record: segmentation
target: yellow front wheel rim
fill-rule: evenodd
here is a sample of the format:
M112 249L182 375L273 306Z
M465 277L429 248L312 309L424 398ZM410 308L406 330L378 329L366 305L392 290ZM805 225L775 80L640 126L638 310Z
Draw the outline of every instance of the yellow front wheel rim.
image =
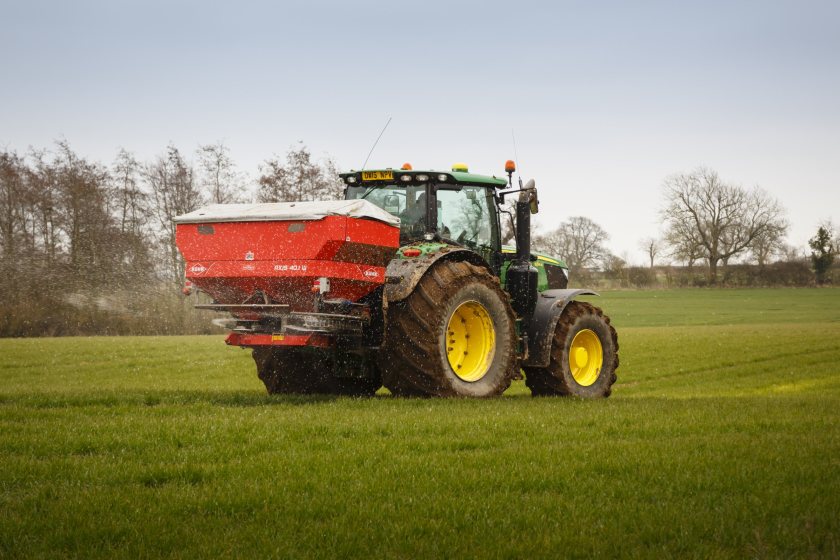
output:
M582 386L590 386L598 379L603 363L603 348L600 340L595 332L589 329L583 329L576 334L569 349L569 368L576 382Z
M475 301L468 301L459 305L450 316L447 326L446 341L446 351L449 364L456 376L467 382L474 382L483 378L490 368L495 350L495 332L492 320L486 308L481 304Z

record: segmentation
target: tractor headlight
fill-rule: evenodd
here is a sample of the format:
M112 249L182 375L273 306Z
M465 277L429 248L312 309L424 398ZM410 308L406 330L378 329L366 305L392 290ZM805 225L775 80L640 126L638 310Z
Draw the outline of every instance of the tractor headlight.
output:
M415 176L416 181L425 182L429 180L429 176L425 174L419 174Z
M400 175L400 180L404 182L408 182L412 179L411 175L404 174L406 175Z
M437 180L440 182L445 182L448 180L448 176L445 174L440 174L437 176Z
M350 176L346 178L346 182L349 184L354 184L357 182L357 178L354 176Z

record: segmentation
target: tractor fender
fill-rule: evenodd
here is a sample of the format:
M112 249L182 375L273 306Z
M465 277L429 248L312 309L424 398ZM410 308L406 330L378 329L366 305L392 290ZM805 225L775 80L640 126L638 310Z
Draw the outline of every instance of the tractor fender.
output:
M578 296L583 295L600 295L593 291L585 289L554 289L544 291L539 294L531 322L527 329L529 351L528 356L523 365L530 367L549 367L551 347L556 326L566 306Z
M480 255L468 249L455 247L447 248L416 258L396 258L391 260L386 269L385 280L384 300L385 305L403 300L410 295L426 272L438 261L449 260L465 261L475 265L491 269Z

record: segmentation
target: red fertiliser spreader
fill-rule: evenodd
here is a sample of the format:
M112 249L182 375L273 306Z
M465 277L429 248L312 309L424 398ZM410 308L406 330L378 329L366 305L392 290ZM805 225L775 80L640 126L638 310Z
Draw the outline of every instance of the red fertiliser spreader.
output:
M198 308L230 312L232 318L223 322L231 332L227 339L228 344L248 347L331 346L341 337L361 337L373 314L381 312L385 269L399 247L400 219L365 200L286 203L211 205L176 218L176 243L186 262L185 281L213 297L213 303L197 305Z

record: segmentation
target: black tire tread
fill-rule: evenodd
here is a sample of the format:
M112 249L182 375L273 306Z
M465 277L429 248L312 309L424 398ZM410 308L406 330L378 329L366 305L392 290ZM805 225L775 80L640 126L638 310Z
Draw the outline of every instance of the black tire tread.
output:
M288 348L254 348L253 357L257 366L258 376L264 383L269 394L322 394L359 397L372 396L382 384L378 378L346 378L332 376L330 358L325 354L310 349Z
M514 314L507 294L501 289L498 279L483 268L464 261L440 261L422 277L414 291L404 300L391 305L388 310L388 323L379 363L384 386L397 396L459 396L446 381L445 373L440 364L438 334L447 319L440 311L448 300L462 288L472 283L480 283L496 292L510 319L507 340L516 341ZM515 344L498 344L496 352L502 352L501 357L507 370L501 382L489 396L498 396L507 389L518 370Z
M617 334L609 319L600 308L586 302L574 301L569 303L557 324L552 342L550 363L547 368L531 367L524 367L526 385L531 391L533 396L567 396L576 394L574 388L568 384L560 373L562 366L561 362L565 343L576 322L581 318L587 315L596 316L607 325L612 341L614 357L608 385L602 396L609 397L612 391L612 386L617 380L616 371L619 365L619 346Z

